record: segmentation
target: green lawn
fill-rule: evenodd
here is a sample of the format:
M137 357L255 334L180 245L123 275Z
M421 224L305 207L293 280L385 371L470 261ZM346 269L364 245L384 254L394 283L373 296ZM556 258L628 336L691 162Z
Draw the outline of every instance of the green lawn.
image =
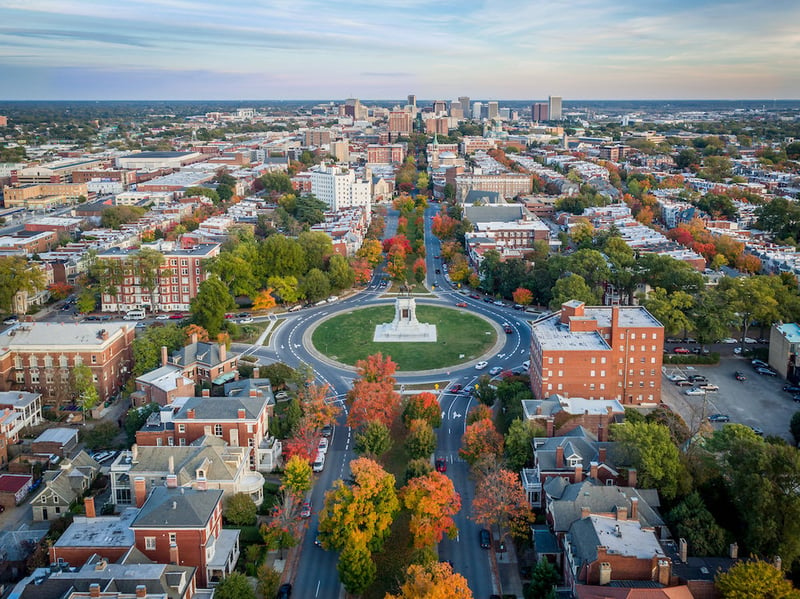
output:
M317 350L342 363L354 365L356 361L378 352L390 356L398 365L398 370L403 371L423 370L446 367L477 358L489 350L496 340L496 331L486 320L463 310L418 304L416 312L419 322L435 324L437 328L437 343L374 343L372 340L376 324L391 322L394 316L394 305L370 307L336 316L320 324L313 333L312 340Z

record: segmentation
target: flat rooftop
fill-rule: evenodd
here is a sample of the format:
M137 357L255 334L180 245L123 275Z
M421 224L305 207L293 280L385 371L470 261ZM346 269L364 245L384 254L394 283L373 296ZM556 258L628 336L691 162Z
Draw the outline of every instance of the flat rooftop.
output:
M78 347L78 349L89 350L102 347L109 340L103 340L100 336L100 332L105 330L111 339L121 330L133 327L131 323L121 322L79 323L66 323L24 322L13 326L0 334L0 352L10 349L25 350L31 350L41 348L52 351L69 347Z
M793 344L800 343L800 326L796 323L787 323L785 324L777 325L777 330L783 335L787 342Z
M91 518L83 516L75 516L73 522L62 535L55 544L56 547L128 547L134 544L134 534L130 525L138 513L138 508L127 508L118 516L102 516Z
M655 535L652 531L643 530L638 520L618 520L612 517L592 515L590 519L600 545L607 547L609 553L646 559L651 558L655 555L665 555L665 554Z

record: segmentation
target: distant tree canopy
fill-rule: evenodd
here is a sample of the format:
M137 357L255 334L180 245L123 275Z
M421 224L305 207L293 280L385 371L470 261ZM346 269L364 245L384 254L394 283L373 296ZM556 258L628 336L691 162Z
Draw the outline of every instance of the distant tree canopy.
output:
M137 206L117 205L119 206L111 206L104 208L101 212L101 225L107 228L120 229L121 225L134 222L143 216L146 212L145 208Z

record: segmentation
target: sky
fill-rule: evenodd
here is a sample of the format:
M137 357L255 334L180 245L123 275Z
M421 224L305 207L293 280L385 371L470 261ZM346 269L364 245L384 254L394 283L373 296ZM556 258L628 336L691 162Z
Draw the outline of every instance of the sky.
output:
M0 99L96 100L251 99L400 99L413 92L421 99L453 99L465 95L475 99L541 100L552 94L569 99L800 99L800 0L250 0L0 0Z

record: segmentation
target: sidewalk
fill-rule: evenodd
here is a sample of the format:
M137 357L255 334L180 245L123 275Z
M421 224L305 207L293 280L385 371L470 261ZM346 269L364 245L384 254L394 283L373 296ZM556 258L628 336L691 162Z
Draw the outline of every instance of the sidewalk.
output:
M502 592L503 595L514 595L519 599L523 599L523 592L522 583L519 574L519 565L515 547L513 542L507 541L505 544L505 552L496 552L496 557Z

